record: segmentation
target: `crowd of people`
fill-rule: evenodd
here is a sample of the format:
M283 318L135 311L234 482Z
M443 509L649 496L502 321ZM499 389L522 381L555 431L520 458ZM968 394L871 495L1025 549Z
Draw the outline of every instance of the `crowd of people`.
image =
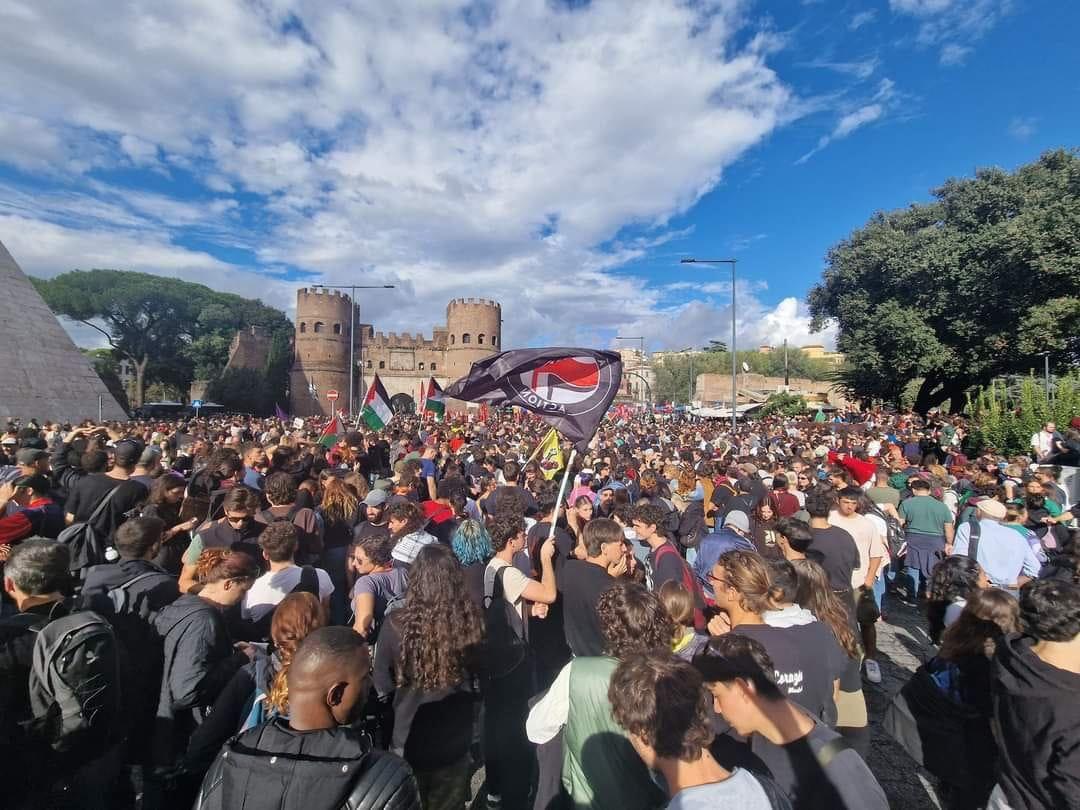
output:
M852 411L827 421L769 418L737 426L619 409L564 476L532 459L548 426L523 413L427 419L399 414L386 429L323 437L320 421L238 418L95 424L11 423L0 439L0 720L1 804L11 808L360 808L403 810L713 807L875 810L890 805L869 760L872 734L863 686L883 681L876 631L901 604L922 610L933 653L892 701L884 725L920 766L934 776L941 804L954 810L1080 807L1080 545L1061 466L1078 437L1047 424L1025 457L970 452L963 418Z

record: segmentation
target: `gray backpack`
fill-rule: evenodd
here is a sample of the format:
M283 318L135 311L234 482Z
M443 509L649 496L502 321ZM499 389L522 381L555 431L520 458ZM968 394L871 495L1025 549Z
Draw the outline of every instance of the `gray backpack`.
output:
M85 611L73 613L33 629L36 634L29 684L29 695L33 718L31 724L37 735L58 752L84 752L92 756L97 755L122 736L120 679L121 675L120 650L113 629L106 620L96 613Z

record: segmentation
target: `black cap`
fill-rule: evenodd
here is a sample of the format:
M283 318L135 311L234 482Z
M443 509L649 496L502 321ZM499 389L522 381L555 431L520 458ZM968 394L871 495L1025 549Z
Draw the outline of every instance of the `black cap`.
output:
M43 449L24 448L16 452L16 460L17 464L27 466L34 464L39 460L49 456Z
M125 467L133 466L137 464L142 454L144 447L140 441L133 439L125 439L115 444L113 450L116 463Z
M47 494L51 488L51 484L49 480L46 476L40 474L20 476L13 481L13 486L17 488L28 488L39 494Z

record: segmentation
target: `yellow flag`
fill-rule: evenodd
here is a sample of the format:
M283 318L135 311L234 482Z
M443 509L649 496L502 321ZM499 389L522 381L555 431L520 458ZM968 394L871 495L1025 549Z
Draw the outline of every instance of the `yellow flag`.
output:
M538 458L538 462L542 473L545 479L550 480L564 467L565 463L559 441L559 436L555 429L551 429L539 445L535 454Z

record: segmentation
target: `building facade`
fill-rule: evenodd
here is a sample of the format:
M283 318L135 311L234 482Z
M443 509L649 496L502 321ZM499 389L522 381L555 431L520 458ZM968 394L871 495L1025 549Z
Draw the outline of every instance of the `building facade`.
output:
M379 332L363 319L347 294L321 288L298 290L293 364L290 379L291 413L300 416L325 415L337 410L348 410L350 355L355 363L354 412L359 411L368 386L376 373L381 378L394 407L406 409L417 407L422 388L432 376L443 386L467 374L473 363L502 349L502 320L500 304L486 299L470 298L455 299L447 304L445 325L435 326L431 336ZM330 391L338 391L338 398L333 407L325 395ZM349 328L354 311L357 319L353 330ZM353 336L353 344L350 351L350 331Z

